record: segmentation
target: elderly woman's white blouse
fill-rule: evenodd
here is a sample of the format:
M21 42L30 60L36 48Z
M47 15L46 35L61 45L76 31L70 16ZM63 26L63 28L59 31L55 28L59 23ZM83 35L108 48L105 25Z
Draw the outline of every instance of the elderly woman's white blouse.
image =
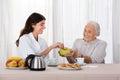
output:
M21 37L20 37L19 41L18 52L19 54L18 55L23 58L25 58L30 54L40 55L41 52L45 50L48 46L45 40L43 39L39 36L38 37L38 41L36 41L32 33L28 33L30 34L26 34Z
M104 61L104 59L106 55L106 46L107 46L106 42L98 39L94 39L96 40L90 42L86 42L82 39L79 39L75 40L75 41L73 45L73 50L77 50L78 52L84 54L82 55L90 56L92 60L92 63L103 63Z

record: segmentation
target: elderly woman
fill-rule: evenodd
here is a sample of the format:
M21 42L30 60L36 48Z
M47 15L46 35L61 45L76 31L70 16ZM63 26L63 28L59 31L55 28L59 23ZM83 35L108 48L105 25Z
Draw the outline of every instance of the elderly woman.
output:
M98 23L91 21L89 22L87 22L89 23L85 26L83 34L83 38L81 39L76 39L73 45L73 49L72 47L73 51L72 52L64 56L68 57L67 58L67 59L70 63L74 63L75 62L75 58L79 57L83 57L86 63L104 63L104 59L106 54L106 45L107 45L105 41L98 39L97 40L97 36L101 35L100 34L100 27Z

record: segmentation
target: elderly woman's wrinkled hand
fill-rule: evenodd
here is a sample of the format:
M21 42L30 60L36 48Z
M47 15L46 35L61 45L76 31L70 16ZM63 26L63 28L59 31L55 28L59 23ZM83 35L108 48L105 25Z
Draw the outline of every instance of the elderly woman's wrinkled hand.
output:
M83 54L79 53L77 52L79 51L74 51L74 55L73 56L74 58L83 57Z

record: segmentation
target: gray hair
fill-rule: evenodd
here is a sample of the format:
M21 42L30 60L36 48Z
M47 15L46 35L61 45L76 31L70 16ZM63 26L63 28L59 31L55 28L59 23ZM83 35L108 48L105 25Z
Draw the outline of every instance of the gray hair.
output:
M99 36L100 34L100 26L97 22L93 21L89 21L91 22L88 22L88 24L93 24L96 32L96 35Z

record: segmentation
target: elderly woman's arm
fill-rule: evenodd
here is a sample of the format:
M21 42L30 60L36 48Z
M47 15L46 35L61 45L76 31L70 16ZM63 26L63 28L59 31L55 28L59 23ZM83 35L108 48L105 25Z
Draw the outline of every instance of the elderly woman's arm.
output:
M84 56L83 54L84 62L87 63L92 63L92 61L91 57L87 56Z
M84 61L87 63L92 63L92 59L88 56L84 56L83 54L78 53L78 51L73 51L73 52L66 55L65 55L69 63L75 63L76 62L75 58L82 57L84 57Z
M83 55L83 54L77 52L79 51L74 51L76 52L73 56L75 57L73 58L78 58L79 57L84 58L84 62L87 63L92 63L92 61L91 57Z
M75 54L74 56L68 56L66 55L66 57L69 63L75 63L76 61L75 58L77 58L77 57L84 57L84 61L85 61L85 63L92 63L92 59L89 56L84 56L85 55L79 54L77 55ZM82 56L79 55L82 55ZM75 56L76 55L76 56Z
M66 57L69 63L75 63L76 62L74 56L76 52L75 51L71 51L71 52L63 56L64 57Z
M68 56L66 57L69 63L75 63L75 60L73 56Z
M106 54L106 50L105 52L106 48L106 44L107 46L106 42L102 41L96 46L96 47L93 51L92 55L91 56L87 56L80 53L77 53L81 55L80 57L83 57L86 64L87 63L103 63L104 61L104 59ZM79 56L78 55L78 57L79 57Z
M106 55L106 49L107 43L103 41L101 41L96 47L93 52L91 56L90 56L92 60L92 63L103 63L104 59Z

